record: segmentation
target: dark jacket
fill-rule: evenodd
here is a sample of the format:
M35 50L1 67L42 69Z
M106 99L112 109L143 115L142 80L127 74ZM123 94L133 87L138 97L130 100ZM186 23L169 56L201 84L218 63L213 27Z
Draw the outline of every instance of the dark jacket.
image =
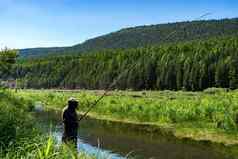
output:
M63 139L62 137L63 142L77 142L77 136L78 124L78 120L76 110L74 108L70 108L68 105L63 111L62 118L64 126Z

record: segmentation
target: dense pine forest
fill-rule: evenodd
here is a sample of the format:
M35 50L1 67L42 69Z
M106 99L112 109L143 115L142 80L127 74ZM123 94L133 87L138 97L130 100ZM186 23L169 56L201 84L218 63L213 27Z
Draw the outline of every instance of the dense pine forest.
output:
M155 46L150 46L132 49L117 49L94 52L86 54L41 58L29 60L20 60L12 72L14 77L18 77L21 87L34 88L62 88L73 89L77 88L88 89L106 89L113 81L119 77L118 82L114 85L113 89L154 90L181 90L196 91L205 89L211 87L220 87L234 89L238 88L238 36L227 36L225 37L213 38L205 40L196 40L188 42L184 42L173 44L166 44Z
M48 55L54 55L86 53L94 51L100 51L106 49L113 49L130 48L145 47L149 45L158 45L168 43L184 42L192 40L203 40L223 36L229 36L231 35L238 36L238 18L232 18L234 19L211 20L196 21L186 22L182 22L163 24L145 26L141 26L123 29L118 31L88 40L80 44L69 47L38 48L28 49L24 49L20 50L20 56L24 58L29 57L27 58L38 57Z

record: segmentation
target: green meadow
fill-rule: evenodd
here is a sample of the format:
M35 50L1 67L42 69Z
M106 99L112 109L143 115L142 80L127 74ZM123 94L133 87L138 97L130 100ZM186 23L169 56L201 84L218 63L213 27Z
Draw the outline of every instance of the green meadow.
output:
M238 90L230 91L225 89L213 88L209 88L202 92L164 91L142 91L138 92L132 91L109 91L105 97L96 105L94 107L89 114L90 117L102 120L106 120L113 121L138 124L143 124L160 127L162 129L170 129L177 138L189 138L195 140L206 140L217 143L221 143L227 145L231 145L238 144L238 94ZM80 113L87 111L90 105L96 100L101 97L104 91L83 90L75 91L47 90L20 90L17 94L18 98L22 98L30 102L32 108L35 102L42 102L45 110L61 110L67 103L67 99L70 97L76 97L80 104L78 111Z

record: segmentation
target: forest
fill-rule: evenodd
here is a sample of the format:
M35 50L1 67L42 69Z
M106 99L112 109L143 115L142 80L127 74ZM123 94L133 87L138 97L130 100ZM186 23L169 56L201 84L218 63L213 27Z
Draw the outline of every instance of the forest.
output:
M25 59L19 60L11 72L11 76L18 79L21 88L46 88L79 89L107 89L112 82L116 80L115 84L112 89L119 89L123 90L127 89L138 90L175 90L198 91L211 87L219 87L233 89L238 89L238 38L235 36L223 36L225 37L212 38L205 40L196 40L188 42L175 43L127 49L118 49L93 52L85 54L61 56L51 56L29 60Z

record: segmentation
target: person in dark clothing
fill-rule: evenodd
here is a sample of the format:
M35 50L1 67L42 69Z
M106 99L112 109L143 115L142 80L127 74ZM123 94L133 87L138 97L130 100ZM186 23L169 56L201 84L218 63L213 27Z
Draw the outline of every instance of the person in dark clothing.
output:
M77 146L77 136L78 124L78 120L76 110L78 106L78 100L77 102L74 98L70 98L68 101L68 106L66 106L63 110L62 118L64 126L64 130L62 138L62 141L67 144L73 144L76 148Z

